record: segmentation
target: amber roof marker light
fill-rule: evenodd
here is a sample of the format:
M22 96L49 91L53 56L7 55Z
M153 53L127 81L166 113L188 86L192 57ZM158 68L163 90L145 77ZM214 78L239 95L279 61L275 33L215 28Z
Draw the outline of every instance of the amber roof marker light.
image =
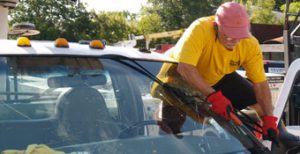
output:
M19 37L17 40L17 46L22 47L31 47L31 43L29 39L26 37Z
M105 48L105 44L100 40L92 40L89 45L90 48L97 49L104 49Z
M54 43L56 47L63 48L68 48L69 47L69 43L68 43L67 39L63 38L57 38Z

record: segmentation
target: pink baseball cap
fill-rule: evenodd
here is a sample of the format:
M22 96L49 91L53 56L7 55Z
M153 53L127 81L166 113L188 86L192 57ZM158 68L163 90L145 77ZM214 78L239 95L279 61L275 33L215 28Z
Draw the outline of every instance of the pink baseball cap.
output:
M223 4L217 9L215 21L220 27L223 32L229 37L239 39L245 38L249 37L249 33L250 25L249 17L247 13L245 8L238 3L234 2L227 2Z

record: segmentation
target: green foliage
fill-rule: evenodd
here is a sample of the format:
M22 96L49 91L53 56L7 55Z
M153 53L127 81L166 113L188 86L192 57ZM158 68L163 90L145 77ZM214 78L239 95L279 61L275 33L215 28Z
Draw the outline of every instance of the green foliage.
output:
M106 39L108 43L116 43L116 42L128 39L128 34L140 35L181 29L186 28L195 20L200 17L213 15L218 6L223 3L230 0L172 0L148 0L148 5L143 7L142 11L140 14L133 14L127 11L119 12L88 12L83 4L77 6L69 0L43 0L43 2L35 0L20 0L16 8L10 11L10 18L11 16L10 26L16 23L23 22L27 22L34 23L41 34L36 36L33 36L32 39L46 40L53 40L59 37L64 37L71 41L77 41L83 39ZM284 18L275 18L273 10L278 10L279 6L283 2L279 0L236 0L236 1L247 5L252 22L257 23L271 24L282 23ZM291 5L291 11L299 9L300 2L296 2ZM158 40L152 42L174 42L174 40L170 38ZM282 6L283 10L286 7Z
M161 18L158 14L154 13L151 14L142 16L139 22L138 23L138 27L139 29L142 34L147 34L161 32L165 30L162 25Z
M43 2L38 1L34 0L20 0L16 8L10 11L11 20L10 25L21 22L29 22L35 24L36 28L41 32L39 35L32 37L32 39L45 40L53 40L59 37L64 37L70 41L77 41L81 39L89 39L92 37L97 37L93 30L91 19L92 17L86 9L82 4L78 5L78 6L68 0L43 0Z
M152 4L148 7L143 8L143 13L148 15L154 13L158 14L161 18L161 25L167 30L173 30L187 27L197 18L214 14L219 5L223 3L232 0L217 0L213 1L209 0L200 0L202 1L196 0L148 0L148 4ZM251 21L254 23L271 24L282 24L284 19L280 12L274 12L274 10L278 10L280 4L284 4L284 1L276 0L234 0L238 2L245 4L249 13L251 17Z
M279 11L281 11L280 7L287 2L285 1L287 0L275 0L275 3L274 10Z
M16 23L23 22L29 22L35 24L37 29L41 32L40 35L34 36L30 39L47 40L54 40L59 37L63 37L70 41L86 40L97 39L105 39L109 43L115 43L121 40L128 39L128 34L133 33L138 33L136 21L136 14L132 14L127 11L121 12L88 12L85 7L85 6L81 4L77 5L69 0L45 0L41 3L40 1L34 0L20 0L16 8L10 11L11 20L10 23L11 26Z
M158 32L175 30L187 28L192 22L198 18L214 14L214 10L222 3L225 1L223 0L217 0L213 1L209 0L200 0L202 1L196 0L148 0L148 6L142 8L142 13L141 11L142 16L138 26L142 34L158 33ZM151 41L150 47L154 47L156 43L157 44L164 43L176 43L177 39L169 38L164 38Z
M126 40L128 39L128 35L132 33L134 34L138 32L137 28L134 22L135 20L135 15L131 14L128 14L128 12L99 12L96 16L94 22L97 26L95 28L99 29L99 33L100 37L105 39L109 43L115 43L119 41Z
M294 13L298 13L300 10L300 2L292 2L291 4L290 2L289 12ZM286 10L286 4L285 4L281 6L280 8L285 14ZM292 16L288 19L291 20L293 21L295 18L296 17Z
M249 12L251 20L252 23L269 24L282 24L284 19L280 13L278 11L277 13L273 11L275 5L275 1L273 0L258 0L252 1L254 0L248 0L247 3L247 9Z
M223 2L222 0L210 1L212 0L200 0L202 1L196 0L148 0L149 6L150 7L147 7L143 8L144 14L150 14L154 13L159 15L161 17L162 25L165 29L171 30L175 30L188 27L194 20L200 17L214 14L213 10L217 8L217 6Z

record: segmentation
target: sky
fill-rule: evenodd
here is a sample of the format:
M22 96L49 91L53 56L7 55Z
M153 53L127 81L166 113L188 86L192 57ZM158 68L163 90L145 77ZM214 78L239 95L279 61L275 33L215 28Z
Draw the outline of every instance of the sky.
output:
M132 13L136 13L140 10L141 6L146 4L147 0L81 0L82 3L87 3L87 8L90 9L94 9L97 11L124 11L126 10Z

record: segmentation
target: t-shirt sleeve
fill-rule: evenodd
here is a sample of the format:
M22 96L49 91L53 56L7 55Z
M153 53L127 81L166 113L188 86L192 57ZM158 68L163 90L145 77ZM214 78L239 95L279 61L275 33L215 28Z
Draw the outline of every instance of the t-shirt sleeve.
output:
M197 65L199 58L201 55L203 47L203 31L201 26L201 22L197 20L198 21L193 22L189 27L184 33L182 37L180 38L173 51L173 58L174 58L179 62L186 63L195 66Z
M264 81L266 81L266 77L263 62L263 58L262 51L257 40L255 39L254 39L252 44L247 46L247 49L244 51L249 53L249 57L247 54L245 62L243 65L243 66L246 71L246 75L252 82L256 83Z

